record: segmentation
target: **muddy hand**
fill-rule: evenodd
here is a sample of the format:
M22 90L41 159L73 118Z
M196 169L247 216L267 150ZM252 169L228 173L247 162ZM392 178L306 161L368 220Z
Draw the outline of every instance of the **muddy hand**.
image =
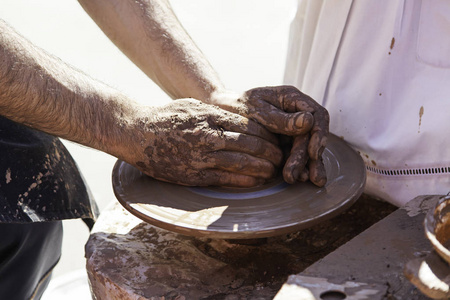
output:
M278 86L276 87L266 87L251 89L235 100L218 97L217 101L221 107L240 114L256 121L263 125L272 132L291 136L295 136L292 150L283 170L284 179L289 183L293 183L298 180L302 181L308 176L313 183L322 187L326 182L326 175L322 160L322 154L326 144L329 127L329 115L327 110L307 95L303 94L296 88L292 86Z
M211 185L250 187L263 183L265 179L272 177L282 160L282 153L276 144L277 140L275 136L257 123L242 116L228 112L217 107L194 100L183 99L174 101L166 106L151 109L136 125L142 136L139 158L134 160L134 165L148 175L160 180L186 185L206 186Z

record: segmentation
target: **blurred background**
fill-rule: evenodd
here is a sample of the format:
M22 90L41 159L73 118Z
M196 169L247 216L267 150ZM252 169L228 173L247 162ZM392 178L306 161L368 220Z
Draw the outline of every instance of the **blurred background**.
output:
M296 0L188 0L171 0L172 5L179 19L219 74L228 90L242 91L259 86L278 85L282 83L290 24L295 12ZM33 43L75 67L119 90L142 103L150 105L162 105L170 100L168 96L125 57L107 38L76 1L65 1L1 0L0 5L0 17ZM63 296L67 299L90 299L85 271L84 246L89 236L88 228L79 220L64 221L63 255L60 262L53 273L53 278L43 300L59 299ZM111 171L116 159L106 154L67 141L63 141L77 162L101 210L115 199L111 184Z

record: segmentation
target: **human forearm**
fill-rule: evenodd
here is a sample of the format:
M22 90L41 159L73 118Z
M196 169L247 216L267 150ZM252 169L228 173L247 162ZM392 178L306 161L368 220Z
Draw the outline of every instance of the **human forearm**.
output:
M0 114L15 121L45 132L71 140L109 153L114 155L118 155L116 147L125 136L121 132L121 126L112 126L120 122L126 122L126 117L133 108L128 104L132 102L116 91L65 64L58 59L46 53L29 42L18 34L4 22L0 21Z
M12 120L56 136L62 137L111 154L135 166L145 173L157 179L189 185L214 185L253 186L272 176L282 157L274 136L260 125L246 118L194 100L179 100L163 107L152 107L139 105L120 93L74 69L34 46L7 26L4 22L0 21L0 114Z
M168 0L78 0L82 6L111 40L145 73L174 99L191 97L208 103L212 93L223 90L224 88L218 76L201 52L186 32L174 14Z
M291 136L308 135L298 140L285 167L284 176L287 182L292 183L300 178L301 171L305 168L308 158L304 153L307 147L311 161L319 161L319 167L312 167L310 172L313 182L323 186L325 177L321 160L321 155L326 143L329 119L326 110L309 97L293 87L277 87L253 89L242 94L227 91L213 69L178 21L167 0L78 0L84 8L114 43L140 68L174 99L190 97L218 106L223 109L236 113L260 123L272 132Z

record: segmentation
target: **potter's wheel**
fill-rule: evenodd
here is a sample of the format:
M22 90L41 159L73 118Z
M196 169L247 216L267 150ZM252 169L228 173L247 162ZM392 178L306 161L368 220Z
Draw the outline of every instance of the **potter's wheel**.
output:
M341 139L330 134L323 156L328 182L321 189L308 182L289 185L279 178L272 182L257 188L239 189L212 187L187 187L159 181L145 175L125 162L117 161L113 170L113 189L120 203L134 215L151 224L172 231L187 235L226 239L249 239L280 235L306 228L338 214L352 205L361 194L365 183L365 168L361 157Z

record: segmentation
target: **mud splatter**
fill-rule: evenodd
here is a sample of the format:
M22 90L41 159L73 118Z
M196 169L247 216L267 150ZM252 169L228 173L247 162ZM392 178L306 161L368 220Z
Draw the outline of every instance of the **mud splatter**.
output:
M422 117L424 113L424 108L425 107L421 106L419 112L419 126L418 133L420 133L420 129L422 121Z
M6 179L6 184L9 184L10 183L12 179L11 178L11 171L9 167L6 171L5 177Z
M390 48L390 50L394 49L393 48L395 43L395 38L393 37L391 41ZM391 55L391 51L388 52L390 53L387 54Z

